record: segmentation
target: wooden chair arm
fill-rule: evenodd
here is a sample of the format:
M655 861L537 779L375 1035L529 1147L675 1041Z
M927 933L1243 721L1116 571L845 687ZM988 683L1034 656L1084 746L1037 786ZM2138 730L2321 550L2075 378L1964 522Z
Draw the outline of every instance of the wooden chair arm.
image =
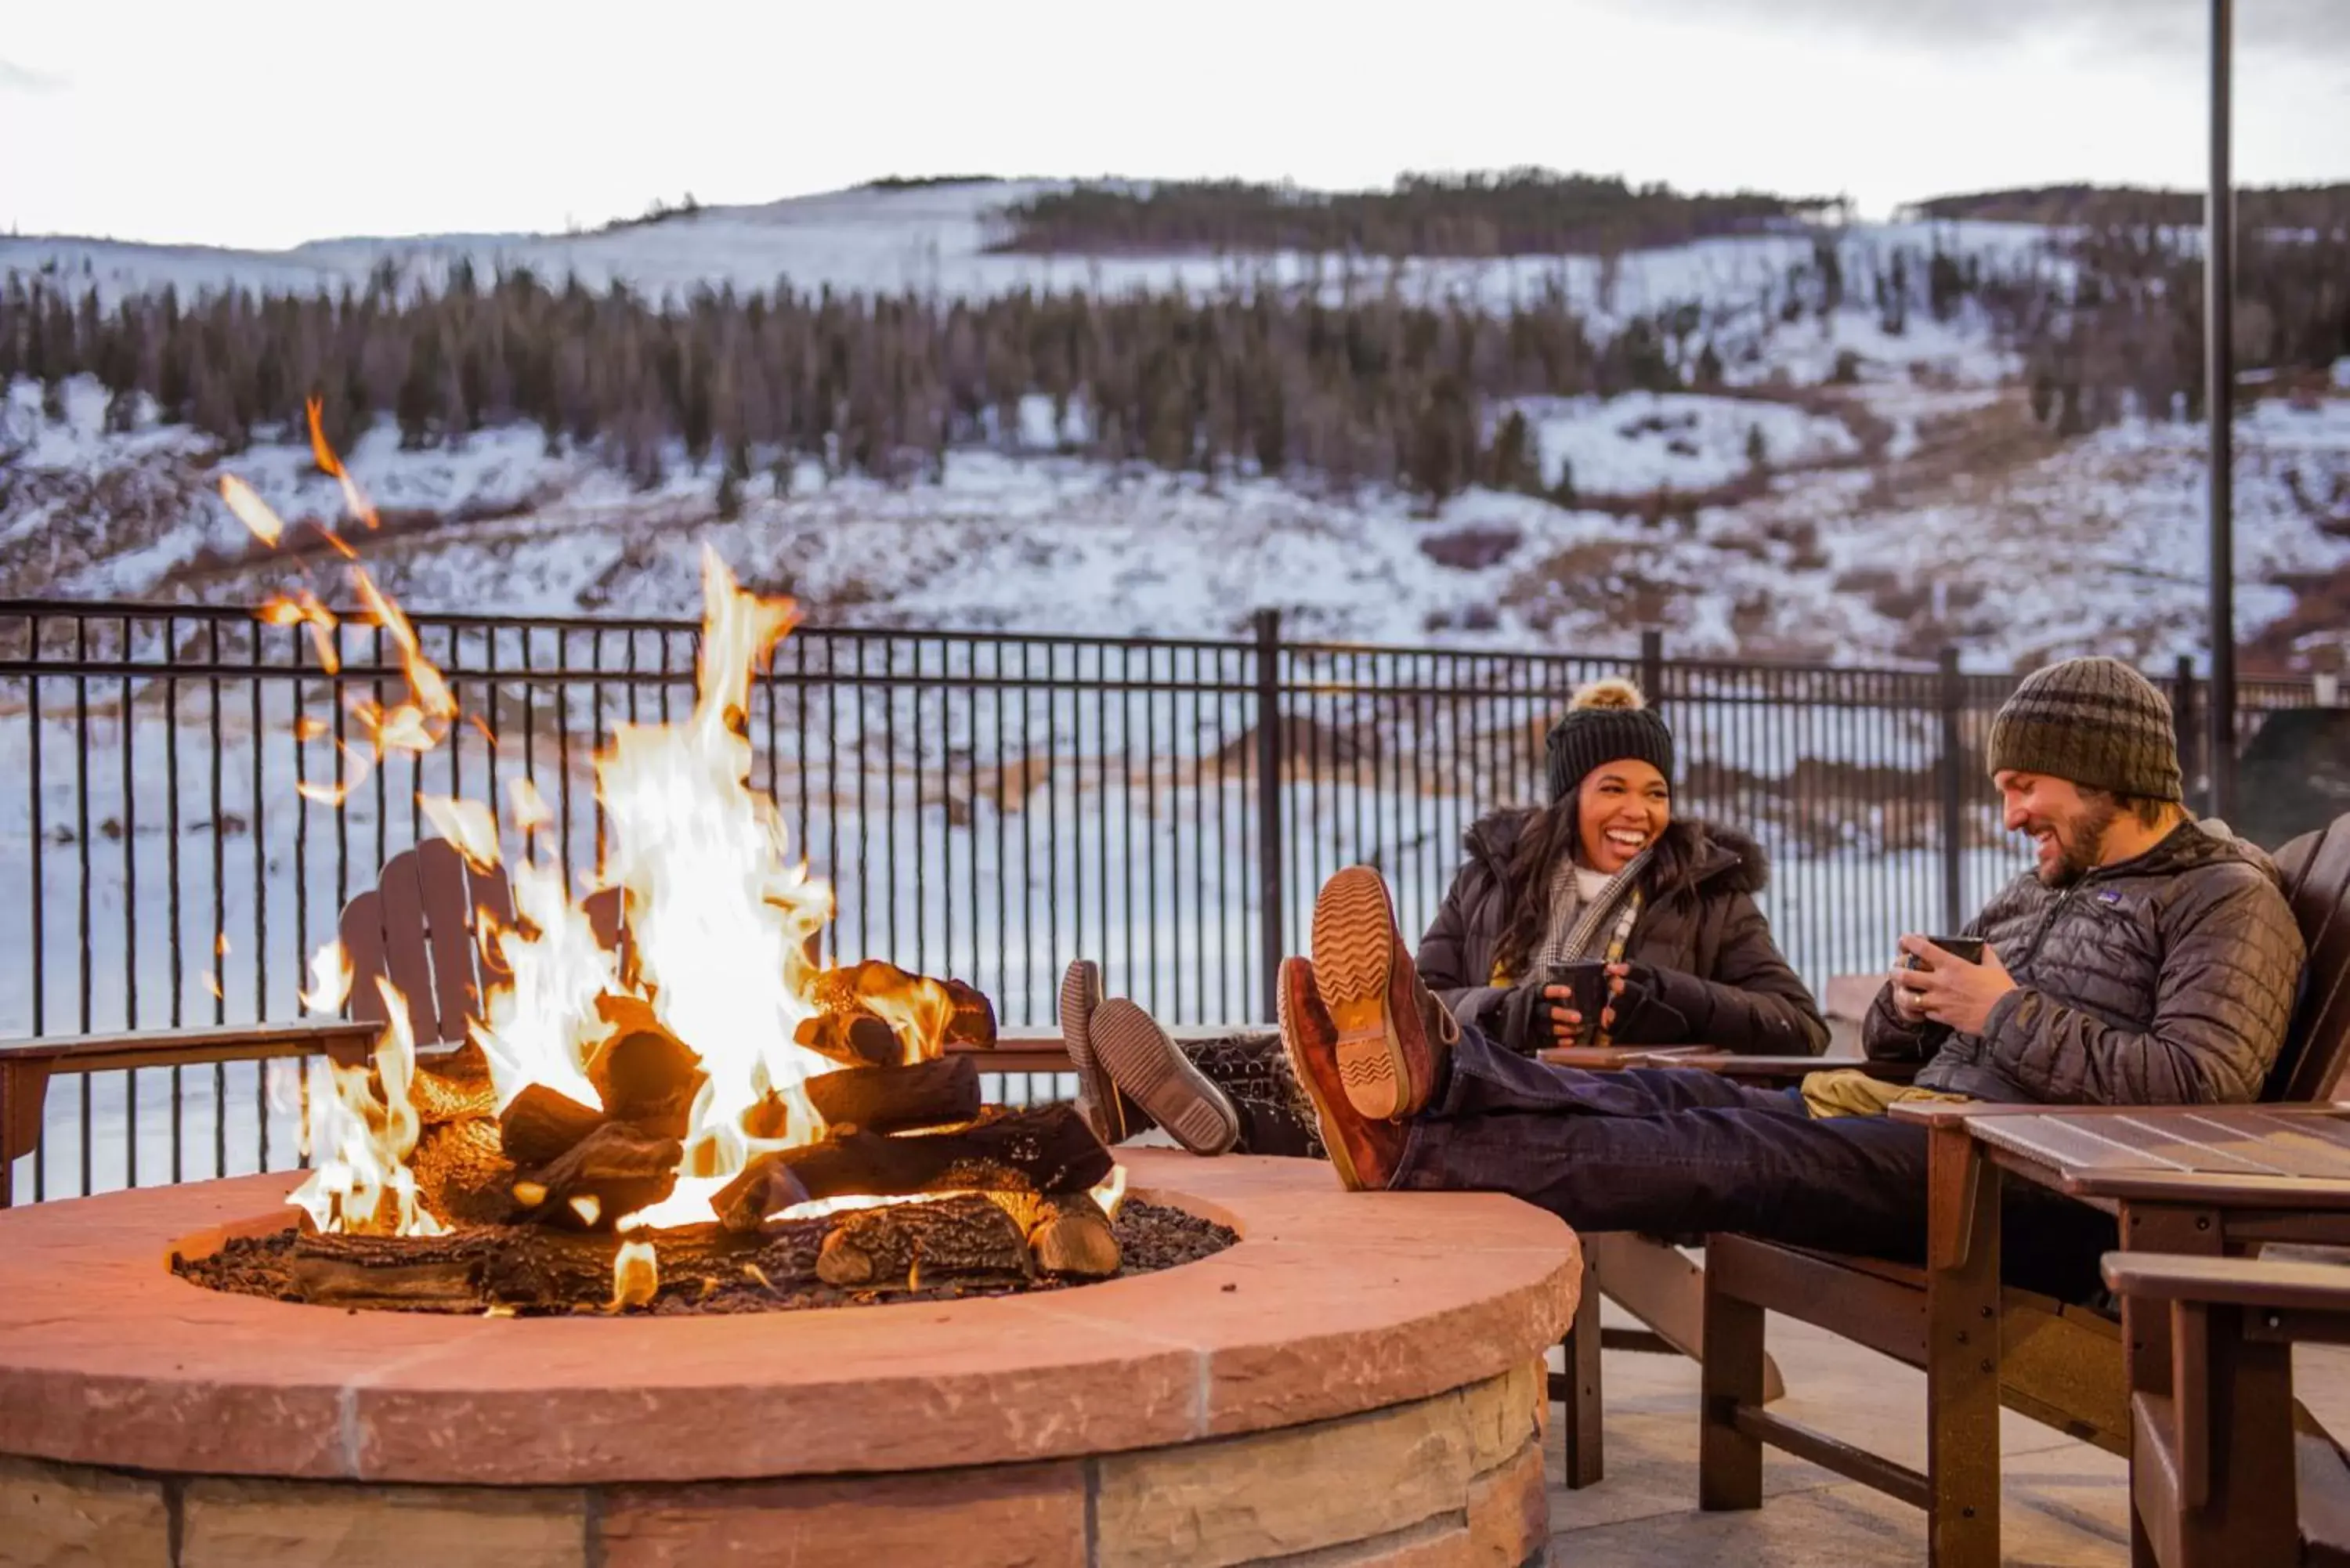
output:
M40 1140L47 1085L52 1075L321 1054L352 1064L363 1063L383 1027L378 1023L321 1018L278 1023L233 1025L189 1030L139 1030L103 1034L62 1034L0 1041L0 1209L13 1203L13 1162L34 1152Z
M2197 1302L2214 1304L2350 1314L2350 1268L2332 1264L2217 1256L2191 1256L2137 1251L2114 1251L2103 1259L2103 1275L2110 1290L2144 1301Z
M1905 1062L1879 1062L1854 1055L1788 1056L1731 1054L1701 1045L1687 1046L1628 1046L1559 1048L1539 1053L1539 1059L1549 1064L1600 1072L1629 1067L1681 1067L1711 1072L1735 1079L1792 1084L1815 1072L1857 1070L1891 1082L1908 1082L1923 1064Z
M1857 1071L1885 1081L1907 1084L1922 1064L1906 1062L1882 1062L1850 1055L1788 1056L1706 1053L1676 1057L1649 1064L1684 1066L1711 1071L1736 1079L1794 1084L1816 1072Z
M1988 1116L2043 1115L2064 1109L2040 1104L1964 1101L1906 1101L1894 1104L1887 1113L1896 1118L1933 1127Z
M1058 1032L1025 1031L1003 1031L991 1047L951 1042L947 1047L949 1054L971 1056L977 1071L1008 1073L1057 1073L1074 1070L1062 1035Z
M0 1042L0 1063L42 1063L54 1071L90 1072L323 1054L355 1063L363 1061L384 1028L380 1023L333 1018L312 1018L282 1023L229 1025L191 1029L156 1029L87 1034L53 1034Z

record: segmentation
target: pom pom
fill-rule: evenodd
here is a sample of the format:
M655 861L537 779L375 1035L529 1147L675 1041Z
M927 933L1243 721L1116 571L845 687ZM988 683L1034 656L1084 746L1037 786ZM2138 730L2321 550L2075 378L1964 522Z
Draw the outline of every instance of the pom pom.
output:
M1587 683L1575 692L1569 703L1569 711L1589 709L1638 710L1645 708L1645 701L1638 689L1630 680L1620 678L1608 678Z

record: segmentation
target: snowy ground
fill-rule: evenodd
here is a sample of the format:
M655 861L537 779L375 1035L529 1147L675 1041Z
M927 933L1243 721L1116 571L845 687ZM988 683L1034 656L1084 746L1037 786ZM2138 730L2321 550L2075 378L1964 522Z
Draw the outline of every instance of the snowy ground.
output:
M1754 431L1774 472L1737 504L1625 517L1481 489L1453 498L1432 518L1411 498L1368 489L1347 498L1294 483L1124 471L1044 452L956 452L942 483L825 483L809 463L783 499L754 479L735 522L716 517L715 474L677 464L661 489L640 493L587 454L546 458L536 430L488 431L457 449L403 452L387 426L358 442L350 466L381 505L441 513L441 524L369 547L377 575L412 609L691 616L698 607L700 550L713 543L748 581L798 596L816 624L1191 637L1243 636L1256 609L1281 608L1291 638L1619 653L1652 623L1679 654L1878 662L1930 659L1945 641L1983 670L2089 649L2159 662L2199 650L2204 608L2204 460L2195 427L2133 422L2061 444L2030 426L2016 394L1983 385L1930 388L1903 379L1791 401L1689 395L1542 405L1531 410L1550 478L1567 462L1584 495L1688 494L1744 474ZM101 393L87 381L71 389L64 424L43 421L34 388L19 382L4 416L19 454L0 463L0 592L253 604L286 585L288 563L259 554L212 491L223 469L244 476L291 521L336 514L338 494L296 447L264 443L225 461L184 430L100 434ZM2288 581L2350 567L2350 398L2303 407L2265 400L2241 425L2237 497L2239 623L2250 637L2293 608Z

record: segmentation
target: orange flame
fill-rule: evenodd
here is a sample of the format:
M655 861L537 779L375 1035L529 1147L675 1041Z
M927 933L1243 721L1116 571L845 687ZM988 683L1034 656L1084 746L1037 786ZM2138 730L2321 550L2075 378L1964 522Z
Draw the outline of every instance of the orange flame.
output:
M325 1013L339 1012L349 993L353 980L353 968L339 940L326 943L310 958L310 986L297 992L297 999L307 1012Z
M373 619L390 632L400 650L403 670L410 688L413 704L423 718L445 722L456 717L458 707L443 676L423 655L414 628L399 607L381 593L364 568L354 571L355 586L362 606Z
M310 1096L306 1132L309 1149L318 1160L309 1178L288 1197L288 1204L305 1210L318 1231L402 1235L442 1235L446 1230L418 1200L413 1173L405 1163L421 1130L410 1091L414 1075L414 1042L404 998L380 977L376 982L390 1018L374 1054L374 1071L326 1062L335 1093Z
M651 1239L642 1234L644 1220L632 1215L615 1223L623 1236L615 1258L614 1294L608 1304L610 1311L648 1304L656 1297L659 1282L658 1259Z
M224 474L219 482L219 492L231 511L264 545L275 547L284 535L284 524L277 515L245 482L232 474Z
M322 400L315 395L306 400L306 410L314 461L319 469L339 482L348 510L372 531L380 526L376 512L326 439L322 428Z
M1128 1173L1124 1165L1114 1165L1110 1173L1090 1191L1089 1195L1108 1219L1116 1220L1126 1199L1128 1185Z
M416 796L423 814L442 837L450 842L476 870L494 871L501 858L495 819L488 807L475 801L421 794Z
M554 814L532 780L528 776L516 774L509 782L510 815L516 830L525 836L554 822Z
M338 618L306 588L290 597L275 597L264 605L258 618L267 625L281 626L306 625L321 670L329 674L338 673L342 666L333 635L338 624Z

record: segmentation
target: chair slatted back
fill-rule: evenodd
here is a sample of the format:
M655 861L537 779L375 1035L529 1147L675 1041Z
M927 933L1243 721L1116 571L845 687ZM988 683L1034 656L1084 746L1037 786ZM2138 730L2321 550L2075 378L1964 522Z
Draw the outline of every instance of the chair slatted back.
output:
M341 911L339 935L354 974L348 1011L355 1019L381 1023L390 1018L377 979L386 980L402 997L418 1047L463 1044L471 1021L481 1016L485 989L506 977L504 970L479 940L480 919L485 915L502 929L515 924L511 887L503 870L476 870L446 839L430 838L393 857L384 867L376 889L355 896ZM583 906L598 944L626 955L619 888L610 887L588 896Z
M355 896L342 909L338 932L354 975L349 1007L353 1018L385 1023L390 1015L377 981L383 979L400 993L419 1047L463 1043L469 1021L480 1015L484 984L503 976L478 940L478 911L506 926L513 921L511 891L503 873L475 871L445 839L429 838L395 856L384 865L376 889Z
M2321 829L2291 841L2278 851L2275 861L2285 877L2289 900L2308 948L2302 994L2285 1047L2271 1075L2263 1098L2273 1101L2303 1102L2332 1098L2350 1057L2350 814Z

